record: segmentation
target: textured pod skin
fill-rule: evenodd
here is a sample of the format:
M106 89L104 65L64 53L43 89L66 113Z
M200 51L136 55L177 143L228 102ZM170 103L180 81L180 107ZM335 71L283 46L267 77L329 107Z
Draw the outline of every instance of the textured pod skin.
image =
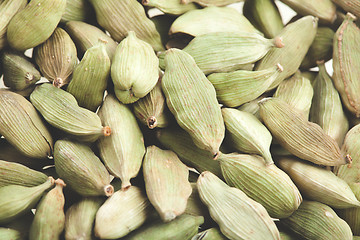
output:
M243 1L241 0L181 0L181 3L184 4L190 4L188 3L192 2L196 3L204 7L213 6L225 6L234 3Z
M23 165L22 164L0 160L0 187L2 187L8 185L19 185L27 187L31 187L39 185L43 183L48 179L47 175L41 172L34 170Z
M360 17L360 5L359 1L355 0L333 0L334 3L339 6L346 11L349 12L353 13L355 16Z
M202 9L192 10L178 17L174 22L169 30L169 34L184 33L194 36L199 36L205 34L219 32L240 32L259 33L244 16L234 9L230 8L211 7L207 7Z
M116 46L117 48L117 43L110 37L104 32L100 29L92 25L79 21L70 21L65 24L65 29L69 34L73 40L76 45L77 49L82 56L86 51L88 49L95 45L99 42L99 39L105 40L107 42L106 46L106 50L110 59L112 59L115 52Z
M63 188L65 184L60 178L55 181L56 186L45 195L37 206L35 216L31 226L29 236L29 240L54 240L59 239L60 235L64 229L65 223L65 217L64 210L65 198L63 194Z
M177 0L142 0L142 4L145 6L153 7L157 8L163 12L169 14L176 15L180 15L191 10L198 9L197 5L193 4L195 3L183 4Z
M71 21L80 21L84 22L91 21L96 18L94 9L92 7L90 3L86 0L67 0L66 3L66 8L64 13L61 18L61 22L64 23Z
M277 163L291 178L304 196L305 197L310 200L321 202L329 206L339 209L355 207L356 206L360 206L360 202L356 198L354 194L347 183L332 172L323 168L320 168L311 164L300 161L290 157L285 157L278 159Z
M210 172L205 171L198 177L197 185L201 199L208 206L211 216L218 224L222 233L228 238L233 239L247 239L251 240L264 239L276 239L280 240L280 235L276 226L263 206L246 196L245 193L238 189L230 187Z
M19 11L11 20L8 26L7 33L7 39L10 46L14 49L21 51L34 47L42 43L50 37L53 32L60 21L62 15L65 11L66 4L66 0L55 0L51 1L43 0L31 0L26 6L23 10Z
M187 201L192 191L191 185L188 180L189 172L188 168L180 160L174 152L167 150L163 150L153 145L148 147L144 159L143 168L143 172L146 190L147 195L151 203L157 211L164 222L169 222L185 212Z
M225 129L220 107L217 101L215 89L198 67L192 57L184 51L176 49L168 49L165 58L166 69L162 81L162 89L166 98L167 105L181 127L188 132L197 147L210 151L216 157L219 153L219 148L225 133Z
M69 207L65 215L66 216L65 221L65 240L78 240L80 239L85 240L92 240L92 234L93 226L95 219L96 213L100 207L104 202L102 198L98 197L90 198L84 198L78 202Z
M281 99L273 98L267 98L260 102L260 115L267 128L269 129L273 136L280 144L280 145L299 158L321 165L328 166L337 166L346 164L349 160L348 157L343 156L335 140L325 133L323 129L317 124L307 121L305 117L300 113L292 109L292 107Z
M334 37L333 62L333 79L335 87L338 91L345 107L358 118L360 117L360 100L358 92L360 91L360 83L352 80L360 77L360 49L357 44L360 39L360 30L354 22L355 18L352 14L347 14L346 18L336 32Z
M97 144L100 154L100 156L110 173L122 180L122 189L126 189L131 186L130 179L136 177L141 167L143 157L145 153L144 139L135 117L127 106L121 103L112 95L106 95L104 102L99 111L98 114L101 119L103 124L107 124L112 129L112 133L110 137L104 137L100 138Z
M0 188L0 224L8 223L16 218L25 214L33 208L39 200L44 192L51 187L54 183L54 179L50 176L47 181L40 185L33 187L27 187L16 185L11 185L5 186Z
M218 228L214 227L201 232L194 236L191 240L227 240L227 239L221 232Z
M56 28L52 35L43 43L34 48L34 55L35 61L43 75L45 77L57 87L61 87L66 84L70 82L70 77L77 63L77 51L74 43L66 31L60 28Z
M196 184L196 182L191 182L192 191L190 196L189 196L184 214L195 216L203 216L206 222L207 221L211 220L211 219L207 206L201 201L198 190ZM197 178L193 180L195 181L198 179ZM198 176L197 174L196 178Z
M215 161L211 161L214 156L208 151L201 149L196 146L188 133L180 128L174 129L165 128L157 131L157 138L163 146L167 149L174 151L183 162L190 167L194 167L197 171L201 172L206 171L210 171L222 179L222 175L220 167L219 162Z
M119 42L123 40L127 35L128 31L135 31L138 38L149 43L155 51L159 51L164 50L161 41L159 33L157 32L154 24L151 20L147 18L143 7L140 3L135 0L106 0L102 1L94 0L90 0L95 10L98 23L107 31L109 32L113 39Z
M306 78L301 75L300 71L297 71L292 77L281 82L277 88L273 96L284 101L290 105L294 109L295 109L304 114L305 118L308 119L313 96L314 92L312 85L309 79Z
M150 204L145 195L139 187L131 186L128 190L124 191L120 190L116 192L109 198L105 202L99 209L96 214L94 231L96 236L102 239L114 239L121 238L142 225L150 214Z
M243 9L243 13L248 20L258 29L263 33L265 37L269 38L273 38L279 34L284 27L280 13L274 1L275 0L246 0Z
M8 25L12 18L17 12L21 10L26 6L27 2L26 0L5 0L0 3L0 50L4 48L7 44L7 40L6 35Z
M52 154L53 142L52 138L44 122L36 110L31 104L30 102L20 95L6 90L0 90L0 134L6 138L8 142L18 149L23 154L29 157L38 158L46 158Z
M270 148L272 137L269 131L256 117L249 113L240 111L236 109L228 108L222 108L222 112L224 120L228 135L227 136L230 140L231 144L234 149L238 151L253 154L258 154L264 157L266 164L272 164L273 160L270 152Z
M22 235L21 234L18 230L4 227L0 227L0 240L19 240L23 239Z
M275 67L260 71L252 71L240 70L232 72L226 73L215 73L208 75L208 78L215 88L219 102L220 102L229 107L236 107L253 100L263 94L276 78L279 74L281 70L277 70Z
M150 129L154 129L156 127L162 128L166 127L169 123L170 118L168 110L166 107L165 98L164 94L162 93L161 84L161 78L156 85L145 97L140 99L133 104L133 110L134 114L141 123L145 125Z
M56 172L70 187L82 196L111 196L114 190L110 183L110 175L100 160L93 152L89 146L77 142L66 140L59 140L55 142L54 153L54 159Z
M314 95L313 100L311 105L310 120L313 122L318 124L324 129L325 133L335 139L339 146L342 146L343 141L345 136L349 129L349 124L346 116L343 109L339 94L335 88L332 80L326 71L324 63L318 65L319 69L319 73L315 80L313 85L314 91Z
M94 142L101 136L109 136L111 133L110 127L102 127L100 118L94 113L87 109L79 107L74 96L67 92L61 89L45 83L37 86L30 96L30 101L41 114L49 124L65 132L77 140L87 142Z
M36 66L32 63L30 58L26 57L23 53L12 51L4 51L1 58L2 63L3 77L4 85L10 88L14 91L19 91L28 89L33 87L36 82L40 80L41 76L40 72L36 68Z
M360 208L358 207L353 207L355 208L343 209L338 211L339 216L348 223L354 235L360 235ZM360 183L350 183L349 185L351 189L354 193L357 199L359 200L360 198Z
M240 33L228 32L218 32L214 33L210 33L195 37L183 50L192 56L200 69L206 74L217 72L228 72L240 69L243 65L256 62L264 56L275 44L273 40L267 39L256 33L238 32ZM276 65L275 63L272 67ZM259 73L254 73L255 75Z
M306 16L288 25L276 36L281 38L284 45L284 47L280 48L272 48L256 65L254 70L262 70L273 66L279 63L283 66L284 70L276 79L273 83L268 90L276 88L280 83L280 82L289 77L297 71L302 61L313 41L315 37L317 28L317 19L311 16Z
M204 218L201 216L194 216L183 214L174 220L168 223L166 223L159 221L145 225L139 229L135 231L127 237L123 238L126 240L165 240L169 239L178 240L190 240L198 231L199 226L204 223Z
M273 164L271 165L265 165L265 162L263 158L254 155L234 154L222 154L219 158L221 168L224 177L229 186L235 187L243 191L248 196L265 207L271 217L276 218L285 218L290 216L299 206L302 201L302 197L298 189L288 175Z
M158 68L159 66L159 61L152 48L148 43L136 37L135 32L129 30L128 36L123 40L120 43L117 47L113 61L111 65L111 77L113 81L116 96L122 103L127 104L132 103L145 96L154 88L158 80L159 74Z
M110 74L110 60L107 54L104 42L99 42L99 44L92 47L87 50L84 55L80 63L76 66L74 70L72 79L68 86L67 91L73 95L76 99L80 107L83 107L92 111L95 112L96 110L101 104L103 100L104 94Z
M345 221L338 217L336 213L332 209L326 205L318 202L310 201L303 201L298 210L293 214L289 218L281 220L282 223L293 231L301 236L302 238L310 240L311 239L326 240L330 239L337 240L352 240L353 238L351 230L349 226Z

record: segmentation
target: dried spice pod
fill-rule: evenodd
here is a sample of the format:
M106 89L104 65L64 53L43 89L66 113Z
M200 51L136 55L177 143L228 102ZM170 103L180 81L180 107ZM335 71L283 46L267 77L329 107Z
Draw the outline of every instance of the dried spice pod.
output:
M99 209L96 214L94 231L96 236L102 239L114 239L121 238L142 225L150 215L151 211L150 207L151 205L144 194L141 189L135 186L132 186L125 191L120 190L116 192L109 198L105 202Z
M209 81L214 85L217 95L218 100L226 106L230 107L234 107L239 106L255 99L264 93L273 82L283 70L279 64L277 67L273 67L265 70L257 71L238 70L233 72L225 73L215 73L208 75Z
M1 60L2 67L3 73L3 77L4 85L8 87L13 91L19 91L28 89L33 87L37 81L39 81L41 77L40 73L32 62L30 58L29 58L22 53L9 50L7 50L2 53Z
M23 165L22 164L0 160L0 187L2 187L8 185L19 185L29 187L35 186L39 185L43 183L48 179L47 175L39 171L34 170Z
M178 17L174 22L169 30L169 34L171 35L179 33L183 33L194 36L199 36L205 34L219 32L238 32L259 33L244 16L234 9L225 7L205 7L207 8L192 10Z
M285 218L290 216L299 206L302 201L302 197L298 189L288 175L273 164L271 165L266 165L264 159L255 155L250 155L233 153L231 154L222 154L219 158L221 169L226 182L229 186L238 188L244 192L249 197L264 206L271 217L276 218Z
M26 0L5 0L1 2L0 3L0 50L4 48L7 44L7 40L6 35L8 25L13 16L19 11L23 9L26 6L27 2Z
M55 187L46 194L42 199L36 208L35 216L30 228L29 240L34 240L38 239L45 240L53 240L60 239L60 235L63 231L65 224L65 217L64 210L65 198L63 193L63 189L66 185L60 178L55 181Z
M78 21L70 21L65 24L65 29L69 34L74 42L77 48L79 54L82 55L86 52L86 50L98 44L100 38L107 42L106 46L106 50L110 59L112 59L114 55L117 44L113 39L100 29L94 26L84 22Z
M355 16L360 17L360 4L358 0L333 0L334 3L339 6L343 9L348 12L350 12L355 15Z
M351 161L348 156L343 155L336 141L324 132L324 130L317 124L307 121L304 115L295 110L288 104L282 100L277 98L269 98L261 100L260 104L260 115L267 128L269 129L273 136L280 144L280 145L299 158L321 165L328 166L334 166L343 165Z
M95 112L102 102L104 97L104 93L106 89L110 74L110 69L111 63L106 51L105 43L100 40L98 44L88 49L85 53L80 63L76 66L74 70L72 79L67 88L67 91L73 95L76 99L80 107L83 107L92 111Z
M95 12L90 3L86 0L67 0L66 2L66 6L65 11L61 18L61 22L64 23L71 21L80 21L84 22L91 21L95 18Z
M360 202L356 198L349 186L345 181L338 177L332 172L309 163L304 162L298 159L287 157L281 157L277 162L282 169L289 175L301 192L307 199L320 202L332 207L339 209L355 207L360 206Z
M341 97L343 105L358 118L360 117L360 97L359 99L360 83L357 81L352 80L360 78L360 48L356 44L360 39L360 30L354 22L355 18L352 14L348 13L344 21L335 33L333 47L334 45L333 54L333 82Z
M204 7L215 6L225 6L234 3L243 1L241 0L181 0L181 3L184 4L188 4L192 2L196 3Z
M96 213L105 200L99 197L87 197L74 204L70 206L66 212L65 217L65 240L76 240L80 239L87 240L92 240L93 226L95 219Z
M148 147L147 147L143 165L143 172L147 196L154 207L157 211L164 222L169 222L185 212L187 201L192 191L191 185L188 180L189 172L188 168L182 163L175 153L169 150L163 150L153 145Z
M121 1L115 0L103 0L105 1L90 0L90 2L94 8L96 13L96 17L99 24L101 26L107 31L109 32L112 38L119 42L123 40L127 35L129 31L134 31L139 39L143 40L151 45L155 51L159 51L164 50L159 34L156 30L154 23L146 16L145 11L143 7L140 3L135 0L125 0Z
M68 185L72 189L83 196L112 196L114 189L110 182L110 175L100 160L93 152L89 146L78 142L66 140L59 140L55 142L54 151L54 159L56 172Z
M222 112L227 132L227 137L232 147L237 151L252 154L259 154L264 158L267 165L272 164L273 160L270 151L270 147L272 139L271 133L269 131L256 117L249 113L240 111L236 109L226 108L222 108Z
M186 4L181 3L180 0L142 0L142 4L145 6L153 7L157 8L163 12L167 14L176 15L180 15L191 10L197 9L199 8L196 4L192 3Z
M62 15L65 11L66 4L66 0L55 0L51 1L43 0L31 0L26 6L26 7L17 13L11 20L8 26L7 33L7 40L11 48L21 51L25 51L27 49L32 48L42 43L48 39L51 35L60 21Z
M346 116L343 109L339 94L335 88L333 82L331 78L326 71L324 63L323 62L318 65L319 69L319 73L315 80L313 84L314 94L313 100L311 105L310 120L313 122L318 124L324 129L325 133L332 137L338 143L339 147L342 146L343 141L345 136L349 129L349 124Z
M247 112L253 115L262 122L259 111L259 106L258 102L265 98L270 97L269 93L264 93L259 97L253 100L243 104L237 108L239 110L245 112Z
M11 185L5 186L0 188L0 224L8 223L20 216L24 215L34 207L41 197L45 191L53 185L55 181L52 177L49 177L47 181L40 185L32 187L26 187L18 185Z
M187 165L191 167L194 167L197 171L201 172L205 171L209 171L222 178L219 162L215 161L211 161L213 156L209 151L198 148L194 143L190 136L187 132L180 128L174 129L169 128L165 128L157 131L157 138L164 147L171 150L175 152L182 161Z
M77 51L74 43L66 31L60 28L56 28L52 35L43 43L39 45L34 48L34 57L35 61L44 77L45 77L57 87L61 87L64 85L69 83L71 75L77 63Z
M243 7L243 13L248 20L268 38L273 38L279 34L284 27L284 26L279 10L275 4L274 0L246 0Z
M0 227L0 239L3 240L10 240L8 239L15 240L20 240L25 239L22 236L21 232L17 231L19 230L4 227Z
M192 191L190 196L189 196L184 214L195 216L203 216L206 222L207 221L211 220L211 219L207 206L203 203L202 202L200 198L199 193L197 188L196 183L197 178L193 180L196 182L191 182Z
M330 239L337 240L352 240L353 238L351 230L348 224L343 220L328 206L324 204L318 202L312 201L303 201L298 210L293 213L289 218L280 220L284 225L300 236L305 239L311 239L326 240Z
M170 117L169 112L166 106L165 97L162 92L161 85L161 77L158 82L155 86L145 97L140 99L133 104L133 110L134 114L141 123L145 125L150 129L153 129L157 127L162 128L166 127L169 123Z
M221 231L227 238L234 239L276 239L280 240L280 236L276 226L263 206L250 198L246 196L246 194L240 190L229 186L210 172L205 171L198 177L197 185L201 199L208 207L212 218L216 221L219 226Z
M309 114L313 96L314 92L311 82L307 78L303 77L300 71L297 71L292 77L281 82L277 88L273 96L284 101L289 104L292 108L297 110L302 113L307 120L309 118Z
M107 137L101 137L97 143L101 159L102 159L105 165L112 175L121 179L122 183L122 189L126 189L131 186L130 179L136 177L141 167L143 157L145 153L145 149L143 135L139 127L135 117L132 113L129 107L119 102L114 96L109 94L106 97L98 113L102 123L108 125L112 130L111 136Z
M23 154L29 157L38 158L46 158L52 154L53 142L52 137L48 129L43 120L31 103L25 98L20 95L7 90L2 89L0 92L0 134L5 137L6 140L15 147Z
M101 136L108 136L112 133L108 126L104 127L101 124L101 120L96 114L87 109L79 107L74 96L62 89L54 87L52 84L45 83L36 87L30 96L30 101L41 114L49 124L67 133L72 137L80 141L90 142L94 142Z
M162 81L162 89L166 98L167 105L181 127L189 133L196 146L209 151L213 154L215 159L219 153L219 148L224 137L225 129L220 107L217 101L215 89L203 73L197 66L193 58L184 51L176 49L170 49L166 51L165 62L166 69Z
M136 36L134 31L129 31L127 37L119 43L116 49L113 61L111 65L111 76L114 86L115 95L122 103L127 104L135 102L140 98L145 97L155 86L158 80L159 74L159 61L152 48L148 43L140 39Z
M229 239L225 237L218 228L214 227L213 227L201 232L194 236L191 240L226 240Z
M311 16L307 16L287 25L287 26L276 36L282 40L284 47L280 48L273 48L255 65L255 70L261 70L266 69L275 65L279 63L283 66L284 70L276 79L273 83L268 90L276 88L280 83L280 82L289 77L297 71L302 61L313 41L315 37L317 28L318 19Z

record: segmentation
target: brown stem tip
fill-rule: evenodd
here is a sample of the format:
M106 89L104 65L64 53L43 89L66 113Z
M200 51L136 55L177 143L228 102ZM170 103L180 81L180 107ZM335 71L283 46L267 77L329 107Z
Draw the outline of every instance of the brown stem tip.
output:
M157 125L157 120L155 116L152 116L150 117L146 120L147 124L147 125L150 129L154 129Z
M213 155L213 160L217 160L218 158L221 154L221 152L219 151Z
M104 187L104 192L107 197L109 197L113 195L114 191L114 189L112 185L108 185Z
M286 45L283 43L283 39L281 37L277 37L274 39L274 43L275 47L280 48L284 47Z
M102 132L103 130L103 135L106 136L110 136L111 134L111 128L108 126L103 127L103 128Z

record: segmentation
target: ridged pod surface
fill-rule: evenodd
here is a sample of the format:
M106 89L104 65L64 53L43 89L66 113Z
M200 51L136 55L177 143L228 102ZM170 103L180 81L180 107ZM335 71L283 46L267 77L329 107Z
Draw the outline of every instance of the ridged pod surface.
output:
M347 183L332 172L323 168L304 162L299 159L295 159L290 157L281 157L277 162L281 169L283 169L291 178L304 196L309 200L321 202L329 206L340 209L355 207L360 207L360 203L357 199Z
M43 75L45 77L51 82L52 82L54 86L61 87L66 84L70 82L70 77L77 63L77 51L74 43L66 31L61 28L56 28L52 35L43 43L39 45L34 48L34 57L35 61Z
M45 83L36 87L30 96L30 101L41 114L49 124L67 133L74 138L81 141L90 142L94 142L101 136L108 136L112 133L109 127L102 127L100 118L96 114L87 109L79 107L77 102L74 96L62 89L54 87L52 84Z
M153 7L157 8L163 12L167 14L178 15L180 15L186 12L191 10L198 9L198 7L195 3L183 4L179 1L181 0L142 0L142 4L145 6Z
M111 196L115 189L110 184L110 175L101 161L93 152L90 147L84 144L67 140L59 140L55 142L54 153L54 159L56 172L67 184L71 188L82 196Z
M184 213L187 203L187 201L192 191L191 185L188 180L189 172L188 168L181 162L175 153L169 150L163 150L153 145L148 147L147 148L143 164L143 172L146 190L147 195L151 203L157 211L164 222L170 222L178 216Z
M232 187L235 187L241 190L249 197L264 206L271 217L276 218L284 218L288 217L297 210L302 201L302 197L298 189L288 175L283 171L273 164L271 165L266 165L264 159L255 155L250 155L233 153L231 154L222 154L219 158L221 169L226 182Z
M276 79L271 85L268 90L276 88L280 83L280 82L289 77L297 71L302 61L313 41L315 37L318 23L317 25L318 20L312 16L303 17L296 21L287 25L276 37L283 39L282 40L284 47L280 48L273 48L255 65L255 70L262 70L273 66L279 63L283 66L284 70Z
M114 96L109 94L106 97L98 113L102 123L108 125L112 130L111 136L107 137L101 137L97 143L98 149L99 147L100 156L110 173L122 180L122 189L126 189L131 186L130 179L137 175L141 167L143 157L145 153L145 149L143 135L139 127L135 117L129 108L129 107L119 102Z
M126 104L132 103L145 96L155 87L159 77L159 61L152 47L146 42L138 38L134 31L129 31L127 37L120 42L116 49L113 61L111 65L111 77L114 84L114 89L116 97L123 103Z
M228 238L236 240L245 239L249 240L274 239L280 240L279 232L275 224L272 220L264 207L260 204L249 198L245 193L238 189L229 186L210 172L204 171L199 177L197 181L198 190L202 201L208 206L211 216L218 224L222 233Z
M90 1L94 8L96 13L96 17L99 24L101 26L107 31L109 32L112 38L119 42L126 37L129 31L134 31L139 39L148 42L152 46L155 51L159 51L164 50L161 41L160 36L155 27L155 24L146 16L145 11L143 7L140 3L135 0L105 0L101 1L95 0L90 0Z
M360 17L360 2L357 0L332 0L335 4L339 6L346 11L350 12L357 16L358 17Z
M162 81L162 89L166 98L167 105L181 127L189 133L197 147L210 151L216 157L219 153L219 147L223 140L225 132L225 128L220 107L217 101L215 89L196 64L193 58L184 51L176 49L170 49L166 51L165 61L166 69Z
M5 227L0 227L0 239L7 240L11 239L12 240L22 240L23 238L21 232L18 231L18 230Z
M343 209L338 211L339 216L348 223L354 235L360 235L360 208L358 207L353 207L355 208ZM349 185L351 189L354 193L357 199L360 200L360 183L350 183Z
M300 235L302 238L310 240L314 239L321 240L352 240L353 238L352 232L348 224L343 220L328 206L324 204L318 202L310 201L303 201L298 210L288 218L280 221L293 231Z
M19 11L11 20L8 26L7 33L7 39L10 46L15 49L21 51L34 47L42 43L50 37L53 32L60 21L62 15L65 11L66 4L66 0L54 0L50 1L46 0L31 0L26 6L23 10Z
M86 0L67 0L66 3L66 8L64 13L61 18L61 22L64 23L71 21L82 21L84 22L91 21L96 18L95 13L90 3Z
M73 95L76 99L80 107L83 107L92 111L95 112L102 102L104 97L104 93L109 79L110 73L110 69L111 63L106 51L105 42L99 41L98 44L88 49L85 53L80 63L76 66L74 70L72 79L67 88L67 91Z
M260 101L260 115L267 128L269 129L273 136L283 147L296 156L300 158L320 165L329 166L333 166L344 165L350 161L347 155L346 158L340 150L336 141L324 132L324 130L318 125L307 120L304 115L295 110L293 110L291 106L282 100L275 98L268 98Z
M52 154L53 140L47 127L41 117L33 106L27 99L20 95L7 90L0 90L0 134L6 138L6 140L19 150L23 154L29 157L38 158L46 158Z

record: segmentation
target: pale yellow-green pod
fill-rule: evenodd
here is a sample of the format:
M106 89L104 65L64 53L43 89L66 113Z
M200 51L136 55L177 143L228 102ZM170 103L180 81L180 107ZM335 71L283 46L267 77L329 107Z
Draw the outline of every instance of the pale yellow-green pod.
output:
M142 0L142 4L145 6L154 7L158 9L167 14L176 15L180 15L192 10L200 8L195 4L193 3L186 4L182 4L180 0Z

